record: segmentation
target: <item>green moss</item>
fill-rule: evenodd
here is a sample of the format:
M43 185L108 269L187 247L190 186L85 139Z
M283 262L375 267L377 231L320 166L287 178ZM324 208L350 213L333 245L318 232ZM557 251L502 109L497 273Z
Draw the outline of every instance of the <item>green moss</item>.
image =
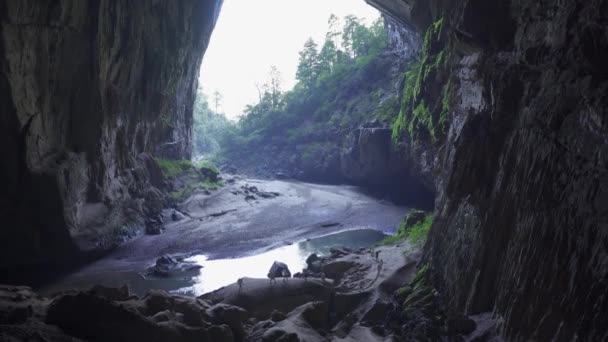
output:
M441 318L436 315L441 313L438 312L435 299L437 294L434 288L429 284L428 275L429 268L427 264L424 264L419 267L412 281L407 285L402 287L395 293L398 299L401 303L401 308L403 315L407 318L413 317L421 314L430 315L435 319L440 320Z
M164 176L168 178L180 177L180 183L184 182L186 185L175 191L169 193L170 199L174 202L180 202L191 196L194 191L199 189L204 190L213 190L223 185L219 180L219 170L211 163L207 161L203 161L195 164L188 160L175 160L155 158L162 171Z
M417 136L420 129L426 130L429 134L434 142L438 141L437 126L440 121L446 125L447 113L444 115L440 114L440 120L433 119L433 114L428 106L422 98L423 91L425 82L433 75L437 75L440 69L446 67L448 51L445 49L437 53L431 52L434 48L433 43L439 41L443 24L443 17L429 26L425 34L419 63L411 65L405 76L406 78L399 114L392 125L392 137L395 141L399 140L405 129L414 140ZM443 127L440 132L444 132Z
M443 88L442 103L442 109L439 118L439 126L442 132L445 133L447 129L448 116L450 109L450 104L452 93L451 95L452 87L451 82L447 82L449 83Z
M223 183L219 181L204 181L200 182L196 182L188 184L179 190L169 193L170 198L174 203L178 203L183 201L190 197L196 190L216 190L222 186L223 186Z
M407 239L413 244L419 246L423 244L426 240L429 231L432 225L433 219L433 214L427 214L422 221L411 225L407 225L408 219L409 214L402 219L397 230L397 233L393 236L388 237L383 240L381 244L392 244L400 242Z
M408 131L411 137L415 136L414 128L418 127L418 123L424 126L430 134L433 140L436 141L435 127L434 127L432 114L423 99L414 110L413 115L409 124L408 125Z
M205 160L198 162L195 166L202 171L208 170L211 174L212 173L219 175L220 171L219 170L214 164L209 161Z
M415 99L417 93L416 88L418 84L417 79L418 81L420 67L420 63L413 63L405 73L405 81L404 88L401 100L400 109L399 114L392 124L392 139L398 142L405 127L406 116Z
M418 284L424 281L426 281L427 275L429 268L428 264L425 264L423 265L417 269L416 274L413 280L412 281L413 284Z
M162 171L164 176L168 178L174 177L180 174L190 170L194 168L194 166L192 162L188 160L173 160L167 159L155 158Z

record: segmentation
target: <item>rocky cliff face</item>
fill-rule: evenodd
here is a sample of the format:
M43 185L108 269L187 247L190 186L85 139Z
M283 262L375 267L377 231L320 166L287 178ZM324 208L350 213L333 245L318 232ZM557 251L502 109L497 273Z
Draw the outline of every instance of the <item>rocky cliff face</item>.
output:
M392 137L392 130L388 127L377 126L372 128L363 126L347 134L343 140L340 155L340 176L350 182L365 186L396 200L418 208L432 210L434 198L434 186L431 178L424 175L419 172L420 159L412 153L411 147L403 143L396 143Z
M418 162L414 162L409 142L394 142L390 125L397 113L404 80L404 69L415 59L420 47L420 36L409 27L388 16L384 16L384 24L388 42L381 52L364 62L359 61L360 67L354 60L344 72L347 76L331 86L332 96L321 101L312 101L296 114L309 119L293 122L277 130L264 130L249 142L240 144L238 149L225 149L222 162L226 161L224 170L261 177L286 176L308 181L332 183L347 183L365 186L378 193L411 205L427 208L433 208L434 182L428 166L424 171ZM325 122L315 118L319 112L334 118Z
M429 56L448 56L444 65L421 64L429 71L417 86L426 104L445 102L447 124L434 135L436 141L420 136L403 139L436 146L432 166L438 196L436 218L426 245L423 261L429 264L435 282L450 310L470 314L490 311L502 321L502 333L510 340L602 340L608 338L608 300L605 295L608 272L608 120L608 36L606 32L608 5L605 1L481 1L473 0L447 1L385 1L367 0L429 36L425 49Z
M1 43L0 48L0 98L3 113L0 119L0 180L2 187L0 194L0 268L38 264L42 261L61 260L78 250L93 250L112 245L144 224L144 215L156 215L163 199L154 185L159 185L150 155L169 157L188 157L191 149L192 104L200 63L220 8L222 1L80 1L76 0L36 1L8 0L0 4Z

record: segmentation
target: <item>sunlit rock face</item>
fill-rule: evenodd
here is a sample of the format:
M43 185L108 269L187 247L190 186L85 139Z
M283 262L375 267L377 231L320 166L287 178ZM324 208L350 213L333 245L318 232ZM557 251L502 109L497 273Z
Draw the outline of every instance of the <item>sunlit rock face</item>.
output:
M43 1L8 0L0 3L1 45L0 101L3 105L0 120L0 208L0 268L25 265L66 257L78 249L91 250L113 245L142 226L144 213L154 214L159 195L149 184L149 160L151 155L178 158L190 156L191 146L192 107L200 63L220 8L222 1L81 1L77 0Z
M441 45L451 54L442 73L452 82L447 133L439 139L432 168L437 188L437 216L425 249L424 262L430 264L434 280L450 310L473 314L490 311L503 320L502 333L510 340L600 340L608 338L608 299L605 295L608 275L608 170L608 36L606 32L608 3L604 1L567 1L563 2L462 0L458 1L405 1L410 12L393 12L394 16L414 26L422 33L442 17ZM442 96L432 78L421 86L427 103ZM388 11L402 1L370 1Z

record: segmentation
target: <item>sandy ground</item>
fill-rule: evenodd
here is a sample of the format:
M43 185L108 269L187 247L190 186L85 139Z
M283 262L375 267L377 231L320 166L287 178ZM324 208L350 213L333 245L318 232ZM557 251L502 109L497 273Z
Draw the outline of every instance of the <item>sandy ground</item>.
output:
M194 195L179 206L179 210L186 214L186 218L177 222L166 222L166 230L161 235L141 236L121 246L110 255L87 267L86 272L110 270L114 271L140 269L150 264L158 257L165 254L205 254L211 259L240 257L259 253L283 245L348 229L369 228L389 232L393 231L408 208L367 195L359 188L352 186L324 185L278 180L271 181L251 179L241 179L237 177L235 181L210 194L199 193ZM242 190L243 186L255 186L261 191L279 193L275 198L262 198L258 196L254 199L246 200Z

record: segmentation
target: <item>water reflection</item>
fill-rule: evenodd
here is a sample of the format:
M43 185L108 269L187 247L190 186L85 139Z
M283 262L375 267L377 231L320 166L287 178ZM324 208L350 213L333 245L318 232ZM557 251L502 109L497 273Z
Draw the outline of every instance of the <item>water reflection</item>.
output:
M60 281L45 288L37 289L42 295L51 295L57 292L70 289L86 290L97 284L113 287L117 287L127 284L132 292L140 296L144 295L149 289L162 289L167 291L190 295L200 295L235 282L239 277L250 277L265 278L268 271L275 260L286 263L293 274L300 271L305 267L305 260L310 254L327 255L331 247L342 246L353 248L368 247L383 239L386 235L379 231L368 229L362 229L341 232L312 239L291 245L282 247L263 253L247 257L228 259L207 260L207 256L201 255L194 256L185 260L195 262L203 266L198 275L188 273L178 277L163 278L144 276L145 270L94 272L81 272L71 275Z
M200 255L192 257L186 260L195 262L204 267L199 275L193 279L195 284L178 290L181 293L197 295L212 291L235 282L238 278L243 277L265 278L270 267L275 260L286 263L293 274L300 271L305 267L305 259L311 254L326 255L332 247L341 246L355 248L368 247L382 240L386 235L379 231L368 229L341 232L312 239L288 246L281 247L267 252L248 257L229 259L207 260L206 256Z

